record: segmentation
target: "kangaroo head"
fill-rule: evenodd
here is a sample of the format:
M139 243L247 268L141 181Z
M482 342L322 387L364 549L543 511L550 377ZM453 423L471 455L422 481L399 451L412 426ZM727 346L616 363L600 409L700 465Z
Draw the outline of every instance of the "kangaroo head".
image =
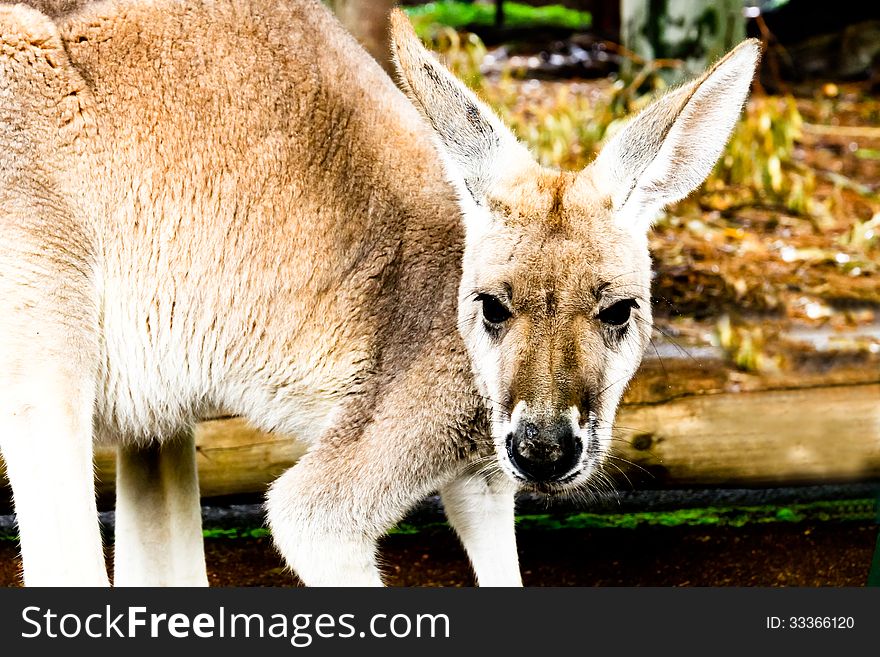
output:
M458 192L466 232L462 280L459 295L459 327L469 353L478 386L490 407L494 445L502 468L510 477L537 490L555 492L584 483L599 466L610 445L613 419L622 394L639 364L651 332L650 271L647 231L661 207L684 198L706 178L721 152L745 102L760 52L755 40L744 42L698 79L671 92L642 111L610 140L592 164L579 172L561 172L540 166L492 111L424 49L402 11L392 14L392 45L404 88L432 128L447 177Z

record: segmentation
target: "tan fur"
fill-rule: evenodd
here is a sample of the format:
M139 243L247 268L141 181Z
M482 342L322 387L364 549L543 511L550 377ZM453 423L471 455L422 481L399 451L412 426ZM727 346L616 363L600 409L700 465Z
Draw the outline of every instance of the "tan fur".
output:
M553 415L588 398L609 426L623 387L637 365L649 328L649 263L644 236L621 224L596 176L540 171L522 146L480 105L455 114L472 95L435 63L439 88L409 79L423 117L448 104L455 149L434 147L432 134L396 86L316 0L104 0L33 0L36 6L0 5L0 385L0 442L17 504L27 584L106 584L90 469L93 436L121 444L124 553L115 563L120 583L204 582L200 560L191 446L155 451L208 413L239 413L264 429L294 433L313 443L308 454L272 486L266 507L276 543L293 569L309 584L380 584L375 541L421 497L439 488L483 584L518 584L511 520L517 478L500 447L496 415L510 403L527 398L533 413ZM502 345L487 356L472 294L490 289L510 290L516 311ZM623 347L608 344L595 315L610 293L638 298L641 321ZM142 553L175 526L184 534L165 558ZM594 448L572 485L584 484L605 452ZM396 46L423 57L397 15ZM448 182L450 162L466 167L473 160L477 168ZM484 168L498 155L512 155L510 167Z

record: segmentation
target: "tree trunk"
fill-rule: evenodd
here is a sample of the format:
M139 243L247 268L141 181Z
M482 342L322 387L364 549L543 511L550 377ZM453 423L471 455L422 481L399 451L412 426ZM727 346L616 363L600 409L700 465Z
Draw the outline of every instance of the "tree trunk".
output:
M707 66L745 38L745 22L742 0L621 0L621 29L623 45L636 54L649 60L672 59L684 61L682 69L663 69L662 74L667 83L675 83L702 72Z
M329 4L341 22L357 39L364 47L389 73L393 71L393 66L390 55L389 30L389 12L395 4L395 0L330 0Z
M505 17L504 12L504 0L495 0L495 27L503 27Z

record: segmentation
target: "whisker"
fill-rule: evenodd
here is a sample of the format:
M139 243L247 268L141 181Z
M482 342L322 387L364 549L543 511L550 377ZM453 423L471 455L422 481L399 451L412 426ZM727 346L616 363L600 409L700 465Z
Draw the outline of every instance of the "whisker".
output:
M667 298L661 295L656 295L658 296L652 298L652 301L662 301L671 308L676 316L681 316L682 314L680 310Z
M471 396L491 403L508 413L512 413L512 409L508 405L498 401L490 397L476 393L471 393Z
M665 331L659 326L656 324L640 318L633 316L634 320L639 321L650 326L666 338L672 346L679 350L679 352L685 355L702 368L702 362L694 356L675 339L675 337Z
M598 400L603 394L616 385L629 379L629 376L622 376L606 386L595 395Z
M634 462L627 459L609 454L605 454L605 458L614 460L622 462L632 466L640 470L653 478L657 478L654 474L642 466Z
M596 427L607 428L615 428L624 429L632 431L637 431L641 432L650 433L650 430L643 428L630 426L619 424L613 421L604 421L596 420L594 424Z
M664 375L664 378L667 384L667 388L669 385L669 376L662 358L653 338L649 338L649 341L657 357Z
M614 463L609 462L608 464L616 469L626 480L631 490L635 490L635 488L632 483L632 482L626 474L623 469L622 469Z

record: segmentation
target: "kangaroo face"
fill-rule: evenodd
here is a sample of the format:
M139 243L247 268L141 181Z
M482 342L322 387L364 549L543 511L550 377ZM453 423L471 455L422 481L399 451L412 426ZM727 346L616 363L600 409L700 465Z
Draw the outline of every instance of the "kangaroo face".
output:
M589 179L572 174L536 169L527 175L495 187L486 197L492 227L477 243L468 245L459 301L459 326L470 354L479 386L492 411L492 430L502 469L515 479L548 490L587 480L609 447L615 411L625 386L637 367L651 331L650 262L645 239L615 226L605 205L595 200Z
M513 479L541 492L556 492L587 483L609 450L613 418L625 388L638 366L651 332L650 273L647 232L659 209L686 196L705 179L720 154L745 101L759 56L757 41L745 41L698 80L674 90L644 110L609 141L594 162L581 172L558 172L541 167L493 113L421 46L403 13L392 14L392 43L403 86L433 129L448 179L458 191L465 229L465 250L459 298L459 329L469 352L476 382L491 414L492 432L499 467Z

